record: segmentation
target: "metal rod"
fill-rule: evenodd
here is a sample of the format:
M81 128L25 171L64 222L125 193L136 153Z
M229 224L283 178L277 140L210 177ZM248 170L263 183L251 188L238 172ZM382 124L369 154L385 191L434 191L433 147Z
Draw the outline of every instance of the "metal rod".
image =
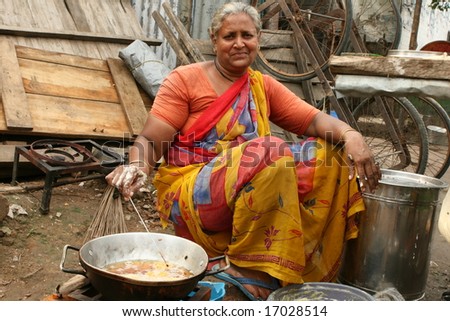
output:
M134 203L132 199L130 198L129 200L138 216L145 229L150 235L150 237L156 248L156 249L164 262L166 265L167 267L168 265L168 264L163 255L158 245L151 234L137 208Z

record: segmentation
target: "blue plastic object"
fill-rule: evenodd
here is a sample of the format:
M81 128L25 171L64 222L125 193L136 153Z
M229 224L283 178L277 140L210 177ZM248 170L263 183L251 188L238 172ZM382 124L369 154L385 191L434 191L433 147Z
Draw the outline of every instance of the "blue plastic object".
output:
M225 295L226 292L225 287L225 283L223 282L218 282L200 281L199 283L198 281L198 286L208 287L211 288L211 292L210 301L218 301L222 300ZM190 297L194 296L196 292L194 291L193 291L187 296Z

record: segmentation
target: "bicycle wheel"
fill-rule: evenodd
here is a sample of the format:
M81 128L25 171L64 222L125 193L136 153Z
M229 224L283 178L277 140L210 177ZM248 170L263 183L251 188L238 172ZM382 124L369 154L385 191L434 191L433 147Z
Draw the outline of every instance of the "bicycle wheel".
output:
M353 19L354 28L363 42L367 52L386 56L391 49L397 49L399 44L402 27L401 14L399 8L399 0L359 0L353 4Z
M256 7L260 13L263 24L263 29L261 35L260 48L256 61L257 68L263 69L282 81L299 82L313 78L316 74L313 64L308 60L304 50L312 50L322 70L328 68L328 61L331 55L338 55L347 45L351 27L352 6L350 0L309 0L285 1L296 21L288 21L279 1L269 0L267 1L258 1ZM310 47L306 49L299 46L292 23L297 24Z
M450 119L448 114L439 102L432 98L428 97L406 97L410 100L421 115L424 121L428 135L429 147L427 167L424 174L428 176L439 178L445 174L450 164Z
M422 174L425 172L428 156L428 140L424 122L412 103L405 98L399 98L384 96L366 98L359 102L353 113L361 133L370 147L375 157L381 168L391 169Z

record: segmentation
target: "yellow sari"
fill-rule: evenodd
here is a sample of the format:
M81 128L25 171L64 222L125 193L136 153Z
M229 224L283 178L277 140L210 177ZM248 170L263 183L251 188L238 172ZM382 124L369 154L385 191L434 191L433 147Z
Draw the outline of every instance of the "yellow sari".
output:
M158 193L158 209L163 222L173 221L177 235L191 239L202 246L211 257L226 254L232 263L238 266L265 272L287 284L317 281L334 281L337 274L345 240L357 236L355 214L365 209L355 178L349 182L349 168L342 162L340 149L320 139L310 138L301 143L289 144L271 135L262 75L258 72L250 70L223 95L216 100L184 135L179 135L165 157L166 162L160 166L154 180Z

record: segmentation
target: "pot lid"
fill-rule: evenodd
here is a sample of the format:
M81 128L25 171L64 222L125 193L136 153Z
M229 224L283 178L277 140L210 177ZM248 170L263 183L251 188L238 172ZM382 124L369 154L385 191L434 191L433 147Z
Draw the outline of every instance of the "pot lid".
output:
M390 185L395 186L410 187L419 188L437 188L441 189L449 187L447 183L437 178L431 177L424 175L395 170L381 169L382 175L380 182L380 184Z

